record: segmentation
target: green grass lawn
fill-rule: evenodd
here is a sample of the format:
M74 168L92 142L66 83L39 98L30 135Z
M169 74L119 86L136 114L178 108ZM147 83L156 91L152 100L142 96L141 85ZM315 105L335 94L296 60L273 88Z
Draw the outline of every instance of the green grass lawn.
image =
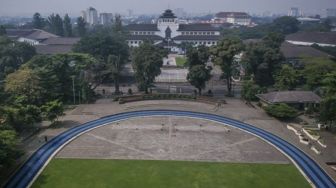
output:
M92 160L70 159L53 159L34 184L33 187L44 187L49 188L53 187L76 188L101 188L105 187L120 188L213 188L229 187L240 188L284 188L292 188L310 187L305 179L293 165L275 164L242 164L220 163L194 162L162 161L142 161L120 160Z
M176 59L176 65L179 67L184 67L186 63L186 58L182 57L178 57L174 58Z

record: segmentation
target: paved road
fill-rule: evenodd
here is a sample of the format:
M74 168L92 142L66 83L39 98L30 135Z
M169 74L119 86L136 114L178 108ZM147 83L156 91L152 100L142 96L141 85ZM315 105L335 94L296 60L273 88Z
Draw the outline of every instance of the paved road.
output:
M282 139L264 130L255 127L251 125L217 115L202 113L182 111L164 110L150 110L148 111L139 111L122 113L105 117L82 125L71 129L56 137L47 143L34 153L32 156L11 179L5 187L12 188L21 188L29 186L42 170L51 158L63 147L72 140L78 136L93 129L118 121L136 117L165 116L171 116L195 118L214 121L240 129L259 137L276 147L290 158L300 170L310 181L314 186L324 188L336 188L336 184L315 161L299 149Z

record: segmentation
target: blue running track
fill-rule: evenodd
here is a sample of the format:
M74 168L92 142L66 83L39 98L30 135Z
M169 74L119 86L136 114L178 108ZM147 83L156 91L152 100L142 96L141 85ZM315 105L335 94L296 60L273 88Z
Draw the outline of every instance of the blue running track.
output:
M297 167L305 174L316 187L321 188L336 188L336 184L331 177L326 174L326 173L318 164L302 151L286 141L275 135L266 131L236 120L216 115L203 113L185 111L163 110L147 110L145 111L141 111L127 112L104 117L100 119L86 123L80 126L74 127L54 138L37 150L12 177L6 185L7 188L21 188L28 187L47 163L63 146L74 138L88 131L105 125L111 123L132 118L139 117L162 116L170 116L196 118L213 121L240 129L259 137L275 146L289 157L295 162Z

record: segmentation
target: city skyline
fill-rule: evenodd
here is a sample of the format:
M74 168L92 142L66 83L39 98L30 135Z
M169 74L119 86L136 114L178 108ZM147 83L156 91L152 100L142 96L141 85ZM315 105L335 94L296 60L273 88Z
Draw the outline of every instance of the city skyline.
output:
M58 0L58 1L53 0L48 2L41 0L22 1L16 0L0 0L1 5L0 10L0 16L27 16L39 11L43 16L54 12L62 14L68 13L72 16L79 16L81 11L91 6L96 8L100 12L109 12L125 14L130 8L136 14L157 14L162 12L162 10L169 8L171 9L182 8L189 13L205 13L210 12L212 13L222 11L241 11L248 12L252 14L261 14L265 12L270 12L274 14L287 14L291 7L298 7L303 12L309 14L325 14L327 8L336 8L333 2L335 0L324 0L320 1L314 0L285 0L280 2L273 0L256 0L252 2L245 0L213 0L209 1L193 0L195 1L187 0L182 2L177 0L164 0L162 1L146 0L141 1L141 7L130 0L127 0L112 2L105 0L90 1L86 0L82 1L75 0L75 1Z

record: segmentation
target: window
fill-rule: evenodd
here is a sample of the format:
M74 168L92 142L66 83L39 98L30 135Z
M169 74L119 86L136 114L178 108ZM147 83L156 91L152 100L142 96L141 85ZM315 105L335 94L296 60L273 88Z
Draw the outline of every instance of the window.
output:
M216 34L214 33L216 32L211 32L212 35Z
M136 36L138 33L139 32L135 32Z
M207 32L207 35L210 35L210 32Z

